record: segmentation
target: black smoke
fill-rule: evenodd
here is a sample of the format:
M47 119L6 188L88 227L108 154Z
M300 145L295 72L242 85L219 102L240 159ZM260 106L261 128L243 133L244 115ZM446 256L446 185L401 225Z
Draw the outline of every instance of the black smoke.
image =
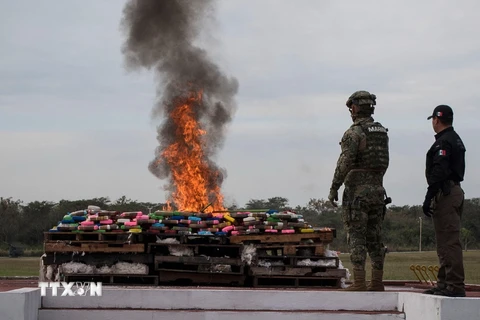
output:
M148 166L150 171L161 180L171 178L169 164L161 159L162 152L175 141L177 126L168 116L175 106L175 102L184 98L193 90L203 90L203 100L195 106L195 117L207 132L205 144L205 160L214 174L209 179L211 184L221 185L225 176L225 170L218 168L213 159L223 145L225 134L225 126L231 121L236 108L234 97L238 90L238 83L236 79L227 77L209 56L208 52L194 44L212 19L215 9L214 2L207 0L130 0L125 6L121 23L126 39L122 49L128 69L153 69L158 78L157 101L151 115L164 119L158 129L158 138L159 145L155 151L155 158ZM174 192L171 179L166 189Z

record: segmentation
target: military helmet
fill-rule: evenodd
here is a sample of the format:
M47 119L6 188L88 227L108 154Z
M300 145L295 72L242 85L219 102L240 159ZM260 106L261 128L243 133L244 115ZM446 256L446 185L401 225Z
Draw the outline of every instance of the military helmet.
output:
M372 94L367 91L356 91L349 97L346 103L347 107L349 107L349 108L354 104L359 106L364 105L368 105L372 106L376 105L376 95Z

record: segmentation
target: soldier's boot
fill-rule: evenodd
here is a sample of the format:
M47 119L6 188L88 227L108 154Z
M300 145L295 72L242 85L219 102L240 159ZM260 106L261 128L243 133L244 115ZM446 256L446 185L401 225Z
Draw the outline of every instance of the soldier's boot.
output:
M380 270L372 269L372 278L370 283L367 289L369 291L385 291L385 289L383 283L383 270Z
M365 276L366 275L365 270L355 269L353 271L354 280L352 285L345 289L342 290L345 291L366 291L367 289L366 285Z

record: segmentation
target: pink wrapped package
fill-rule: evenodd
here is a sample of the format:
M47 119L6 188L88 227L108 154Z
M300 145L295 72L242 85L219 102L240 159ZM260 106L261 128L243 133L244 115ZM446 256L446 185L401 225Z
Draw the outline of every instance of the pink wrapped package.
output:
M232 226L226 226L228 227L224 227L222 230L223 232L227 232L232 230L235 228Z
M266 229L265 232L273 233L277 233L278 231L279 230L271 229Z
M92 221L82 221L80 224L83 226L90 226L94 225L94 222Z
M98 226L96 225L87 225L85 226L80 226L79 225L78 230L85 231L94 231L98 230Z
M100 221L100 224L107 225L113 224L113 221L110 219L106 220L104 220Z
M137 217L139 214L142 215L142 212L123 212L120 216L123 218L128 218L132 219Z
M137 224L137 222L135 221L131 221L129 222L125 222L124 225L127 226L136 226Z
M233 231L232 230L231 235L239 235L240 232L238 231Z
M149 218L149 216L147 215L137 215L136 219L138 220L139 219L144 220L148 220Z
M283 232L282 233L288 234L295 233L295 230L291 229L286 229L281 231Z

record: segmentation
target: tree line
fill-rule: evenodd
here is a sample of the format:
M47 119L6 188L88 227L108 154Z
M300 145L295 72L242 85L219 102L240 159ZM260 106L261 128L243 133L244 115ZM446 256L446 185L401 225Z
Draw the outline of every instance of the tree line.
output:
M124 211L141 211L147 213L162 209L166 203L160 203L140 202L123 196L116 200L112 201L107 197L77 200L62 200L58 202L38 201L27 203L10 198L0 198L0 248L8 248L8 244L26 247L40 247L43 243L43 232L47 231L58 224L64 215L73 211L86 209L90 205L95 205L105 210ZM423 250L435 250L435 236L432 221L423 215L421 206L398 206L390 205L387 209L382 230L383 241L390 251L408 251ZM329 247L334 250L347 251L346 236L340 214L341 207L335 208L327 201L323 199L310 199L308 203L304 205L291 206L287 198L281 197L274 197L266 199L250 199L242 208L235 205L229 206L229 210L268 209L281 211L290 210L303 215L306 222L315 227L328 227L336 229L336 238ZM464 249L480 249L480 198L465 199L462 221L461 238ZM420 226L422 235L420 244Z

